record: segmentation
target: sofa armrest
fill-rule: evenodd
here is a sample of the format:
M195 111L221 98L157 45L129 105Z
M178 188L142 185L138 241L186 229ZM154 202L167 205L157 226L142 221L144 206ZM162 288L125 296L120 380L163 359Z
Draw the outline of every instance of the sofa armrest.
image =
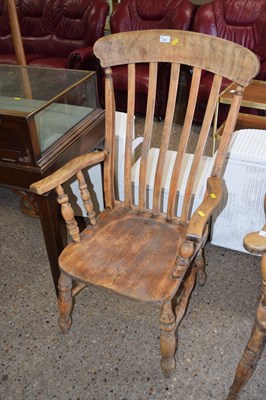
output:
M69 54L68 59L68 68L75 69L90 69L86 66L91 63L91 59L93 59L92 66L94 61L95 64L95 60L96 58L94 55L93 50L93 46L87 46L89 47L80 48L73 51Z
M198 8L196 12L194 17L192 30L200 33L207 34L213 36L218 36L217 28L216 24L216 20L213 8L213 4L210 2L205 4L204 4Z
M221 178L217 177L209 177L207 183L207 190L203 201L193 214L192 216L187 230L186 239L190 241L197 242L201 240L206 225L213 213L216 208L219 204L221 200L223 191L222 190L222 182Z

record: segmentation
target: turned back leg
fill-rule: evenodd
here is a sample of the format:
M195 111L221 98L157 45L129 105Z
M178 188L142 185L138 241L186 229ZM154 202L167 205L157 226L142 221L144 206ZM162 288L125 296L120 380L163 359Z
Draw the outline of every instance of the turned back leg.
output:
M204 251L202 247L198 252L198 253L195 259L195 264L197 268L197 276L199 284L203 286L206 283L207 277L205 270L206 263L205 262Z
M59 318L58 323L62 333L67 333L72 323L71 314L73 302L72 297L72 279L68 277L65 273L61 272L59 280L58 289L59 289L58 302Z

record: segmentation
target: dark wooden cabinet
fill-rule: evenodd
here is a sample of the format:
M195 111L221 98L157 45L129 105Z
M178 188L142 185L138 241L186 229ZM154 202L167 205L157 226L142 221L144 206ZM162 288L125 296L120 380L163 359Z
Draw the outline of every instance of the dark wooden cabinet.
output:
M53 69L0 65L0 184L28 193L30 184L50 174L75 156L87 153L99 147L104 137L104 112L99 106L97 96L95 72ZM37 204L55 285L57 286L58 269L57 259L62 249L62 242L57 214L57 206L53 193L43 196L36 196Z

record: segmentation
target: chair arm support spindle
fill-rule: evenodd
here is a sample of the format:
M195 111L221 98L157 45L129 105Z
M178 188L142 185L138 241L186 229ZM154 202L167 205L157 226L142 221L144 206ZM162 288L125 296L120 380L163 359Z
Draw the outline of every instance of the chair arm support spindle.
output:
M61 206L61 213L65 221L68 231L72 238L74 242L80 242L80 237L78 225L76 220L75 219L73 208L71 206L68 200L69 200L68 196L64 191L62 186L58 185L55 189L58 196L57 199L58 202Z
M79 184L79 188L83 202L85 208L89 219L91 224L94 225L96 224L96 220L95 215L96 215L93 209L93 206L90 194L88 190L87 185L84 178L82 171L80 171L76 174Z

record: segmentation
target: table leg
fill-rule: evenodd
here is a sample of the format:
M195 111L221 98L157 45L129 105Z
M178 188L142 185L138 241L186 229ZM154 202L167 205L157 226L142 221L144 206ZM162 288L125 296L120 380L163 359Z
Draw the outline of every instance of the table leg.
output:
M36 199L43 233L47 251L51 269L53 280L55 287L56 294L58 294L58 281L60 273L58 262L58 258L60 254L63 249L63 245L62 234L60 229L58 209L58 202L57 204L55 193L52 191L45 195L41 196L36 196Z
M14 188L14 192L21 197L20 206L21 212L29 217L38 218L38 209L37 207L35 195L21 190L15 190Z

